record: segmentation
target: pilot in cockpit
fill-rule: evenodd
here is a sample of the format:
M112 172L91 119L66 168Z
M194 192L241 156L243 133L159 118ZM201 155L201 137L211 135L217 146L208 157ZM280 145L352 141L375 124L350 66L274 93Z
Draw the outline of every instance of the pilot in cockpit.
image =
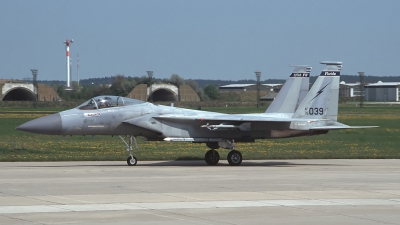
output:
M96 100L97 102L98 108L106 108L111 107L111 98L109 97L103 97L105 98L100 98Z

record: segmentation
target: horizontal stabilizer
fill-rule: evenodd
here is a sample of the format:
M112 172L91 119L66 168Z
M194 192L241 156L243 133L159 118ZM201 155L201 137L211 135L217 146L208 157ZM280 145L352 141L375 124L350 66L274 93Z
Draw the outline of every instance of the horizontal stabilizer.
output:
M333 130L350 129L359 129L376 128L380 126L350 126L344 125L342 126L329 126L315 127L311 127L310 130Z

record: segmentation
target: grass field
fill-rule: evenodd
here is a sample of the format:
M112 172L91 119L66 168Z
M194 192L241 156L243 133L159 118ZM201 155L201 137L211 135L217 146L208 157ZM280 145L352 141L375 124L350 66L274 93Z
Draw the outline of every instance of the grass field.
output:
M400 106L368 106L361 108L354 106L344 105L339 108L339 122L351 125L377 125L381 128L367 129L359 129L332 131L325 135L298 138L267 140L258 140L254 143L238 143L236 148L242 152L244 159L297 159L320 158L400 158ZM0 161L64 161L87 160L125 160L127 156L124 145L119 137L101 136L92 137L88 136L74 136L64 139L60 136L37 135L14 130L17 126L32 119L60 111L60 108L38 108L34 109L22 108L1 108L0 113ZM149 142L143 141L139 138L140 151L134 153L138 160L168 160L191 159L203 159L207 148L204 144L157 142ZM266 108L246 107L236 107L210 108L203 107L204 110L228 113L248 113L263 112ZM227 158L228 150L219 149L221 159Z

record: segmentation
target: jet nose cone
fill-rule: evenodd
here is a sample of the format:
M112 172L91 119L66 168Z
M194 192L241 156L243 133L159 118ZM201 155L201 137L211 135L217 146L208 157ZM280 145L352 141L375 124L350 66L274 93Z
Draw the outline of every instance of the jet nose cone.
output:
M17 127L16 129L21 130L27 132L42 134L52 134L54 135L61 134L62 123L60 114L56 113L51 115L36 119L27 122Z

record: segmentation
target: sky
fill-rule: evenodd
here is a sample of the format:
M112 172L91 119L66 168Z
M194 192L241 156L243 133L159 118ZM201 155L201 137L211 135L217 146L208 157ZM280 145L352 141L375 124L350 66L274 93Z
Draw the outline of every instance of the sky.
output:
M79 75L81 79L120 75L131 76L144 76L148 70L154 71L154 78L168 78L175 73L185 79L215 79L228 80L255 79L255 70L261 70L261 80L270 79L286 79L293 69L289 65L311 65L313 69L310 75L317 76L323 68L319 61L343 61L342 74L355 75L362 70L366 75L383 76L399 76L400 52L400 1L396 0L259 0L115 0L72 0L66 1L40 0L1 0L0 5L0 79L20 79L32 77L30 69L38 69L38 80L66 80L66 58L64 41L68 38L74 40L70 50L72 58L72 82L77 80L77 57L79 53Z

